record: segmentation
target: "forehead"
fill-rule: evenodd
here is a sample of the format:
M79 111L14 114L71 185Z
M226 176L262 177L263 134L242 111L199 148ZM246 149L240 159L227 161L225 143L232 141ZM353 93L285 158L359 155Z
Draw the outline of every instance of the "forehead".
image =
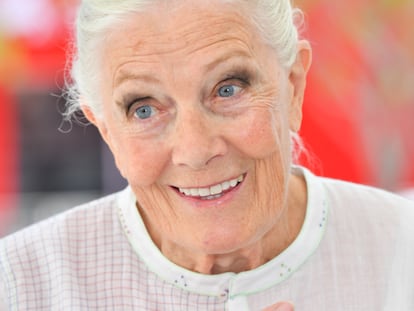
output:
M134 61L151 62L161 58L165 61L170 58L176 61L186 61L191 57L201 53L203 55L232 48L237 48L243 50L247 53L253 54L257 45L259 34L252 25L248 6L243 1L239 6L232 2L216 0L212 1L171 1L158 1L147 8L144 12L131 14L122 22L122 26L112 32L108 41L106 53L113 63L119 60L123 62L128 61L127 57L134 57Z

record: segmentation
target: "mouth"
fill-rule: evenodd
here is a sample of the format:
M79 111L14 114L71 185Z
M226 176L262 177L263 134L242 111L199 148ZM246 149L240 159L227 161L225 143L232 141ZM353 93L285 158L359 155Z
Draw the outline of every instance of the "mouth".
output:
M203 200L214 200L220 198L227 193L231 191L235 188L242 183L245 177L243 174L238 177L209 187L197 188L175 188L179 193L185 197Z

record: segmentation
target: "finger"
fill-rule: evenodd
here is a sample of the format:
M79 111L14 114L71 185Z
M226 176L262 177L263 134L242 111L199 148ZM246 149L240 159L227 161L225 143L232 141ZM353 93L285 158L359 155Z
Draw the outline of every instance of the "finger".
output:
M294 311L294 307L291 303L287 302L281 302L277 303L262 310L265 311Z

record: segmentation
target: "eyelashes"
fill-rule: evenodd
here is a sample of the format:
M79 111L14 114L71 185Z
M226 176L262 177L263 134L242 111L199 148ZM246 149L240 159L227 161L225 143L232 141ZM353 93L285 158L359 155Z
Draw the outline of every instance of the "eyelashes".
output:
M240 101L242 95L248 92L251 85L251 79L249 73L242 72L228 75L225 79L221 81L214 87L212 97L213 102L220 106L221 105L227 105L231 106L235 100Z
M200 88L200 99L207 104L210 102L226 102L238 98L252 86L255 80L249 69L241 68L230 70L220 78L219 78L217 83L209 86L206 84ZM126 92L119 103L128 118L134 117L138 117L139 120L148 120L158 113L168 110L174 100L171 97L162 95L162 87L160 90L159 94L154 94L154 90L157 87L151 85L149 93L142 90L137 92Z
M127 112L129 112L132 108L134 105L139 103L143 104L151 98L148 96L143 96L135 94L130 94L128 93L124 95L122 99L123 106L124 106Z

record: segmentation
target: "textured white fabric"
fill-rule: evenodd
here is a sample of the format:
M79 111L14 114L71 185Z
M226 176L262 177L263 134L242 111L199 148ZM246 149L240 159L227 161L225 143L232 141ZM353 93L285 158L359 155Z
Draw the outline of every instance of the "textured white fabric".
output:
M279 301L288 300L294 303L297 311L368 310L414 310L414 203L378 189L317 177L305 169L295 168L305 175L308 187L308 202L306 218L300 234L288 249L268 263L254 270L238 274L202 275L181 268L166 259L153 244L135 207L135 199L129 188L121 192L76 208L0 240L0 291L4 286L4 310L245 310L260 310Z

